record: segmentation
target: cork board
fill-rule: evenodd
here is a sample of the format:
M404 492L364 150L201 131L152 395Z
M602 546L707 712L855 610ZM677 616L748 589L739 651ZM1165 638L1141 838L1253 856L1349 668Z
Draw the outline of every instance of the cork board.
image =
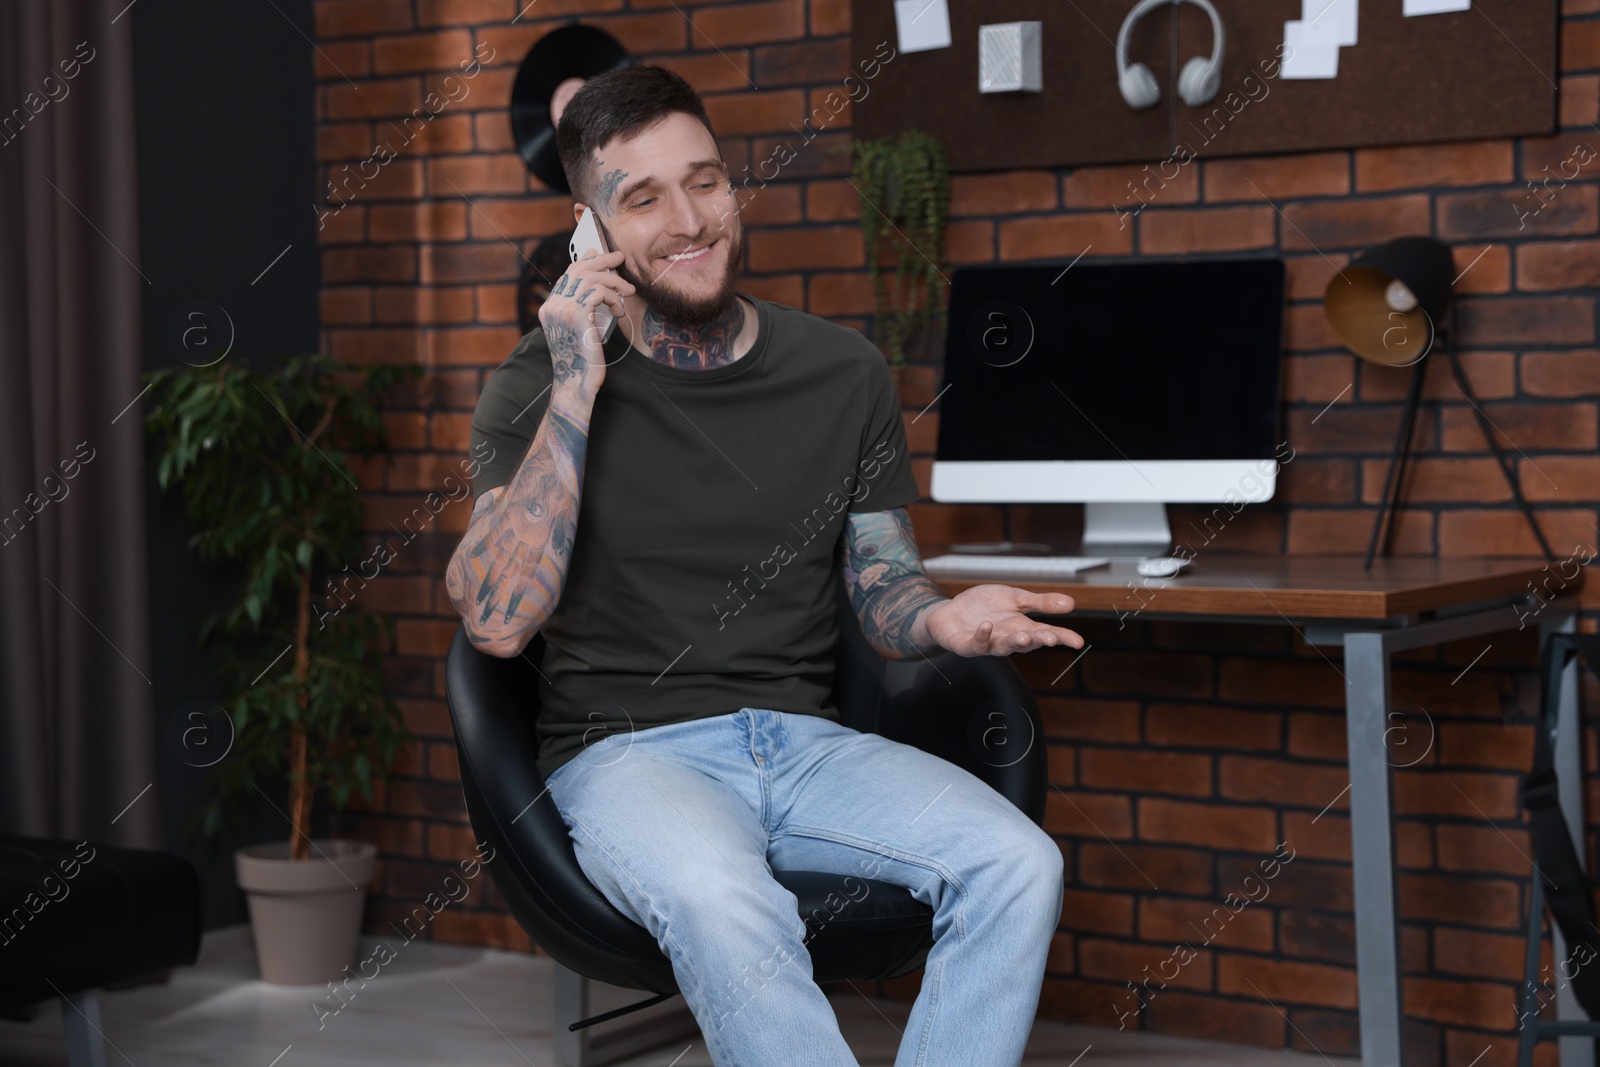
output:
M949 0L952 47L892 55L854 105L853 128L857 137L878 137L913 127L941 138L953 171L964 172L1182 158L1182 148L1200 158L1545 134L1557 130L1558 0L1473 0L1469 11L1404 17L1401 0L1359 0L1358 44L1341 49L1336 79L1290 80L1280 77L1283 22L1301 18L1301 0L1214 0L1227 32L1221 87L1211 103L1191 109L1176 94L1177 72L1190 56L1212 52L1210 19L1192 3L1148 14L1136 26L1128 47L1129 60L1148 64L1162 88L1161 103L1139 112L1126 105L1118 91L1115 40L1131 0ZM1023 19L1042 22L1043 92L985 94L978 91L978 26ZM892 0L852 0L852 56L871 57L884 41L897 46Z

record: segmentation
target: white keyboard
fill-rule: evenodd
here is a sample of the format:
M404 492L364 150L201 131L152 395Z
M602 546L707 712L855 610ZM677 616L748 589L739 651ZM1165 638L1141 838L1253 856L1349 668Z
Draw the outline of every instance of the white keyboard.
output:
M1080 572L1109 565L1109 558L1099 557L1026 555L987 555L960 553L935 556L924 561L925 570L931 574L976 573L986 575L1000 575L1041 578L1073 576Z

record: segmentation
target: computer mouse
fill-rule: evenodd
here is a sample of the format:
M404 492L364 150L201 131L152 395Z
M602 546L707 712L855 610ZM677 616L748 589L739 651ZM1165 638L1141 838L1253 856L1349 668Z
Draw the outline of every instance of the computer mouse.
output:
M1137 573L1143 576L1164 578L1173 576L1189 563L1189 560L1171 557L1155 557L1141 560L1136 565Z

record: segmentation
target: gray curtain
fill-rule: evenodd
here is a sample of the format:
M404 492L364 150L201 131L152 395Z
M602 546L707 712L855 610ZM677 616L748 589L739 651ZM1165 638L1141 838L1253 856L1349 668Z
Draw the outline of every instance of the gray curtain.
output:
M132 20L126 0L3 0L0 4L0 830L162 848L150 655L141 390L141 274L138 257Z

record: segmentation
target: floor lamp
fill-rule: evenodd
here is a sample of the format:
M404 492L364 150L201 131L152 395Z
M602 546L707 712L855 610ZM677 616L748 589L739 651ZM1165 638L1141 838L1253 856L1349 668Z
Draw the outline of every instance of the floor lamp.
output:
M1555 558L1520 489L1520 483L1464 373L1456 348L1457 320L1453 291L1454 261L1449 247L1429 237L1413 236L1394 239L1364 252L1331 279L1324 293L1324 312L1343 343L1358 356L1377 365L1414 368L1364 563L1369 570L1379 546L1387 554L1413 433L1428 356L1441 336L1456 385L1469 402L1516 499L1548 561Z

